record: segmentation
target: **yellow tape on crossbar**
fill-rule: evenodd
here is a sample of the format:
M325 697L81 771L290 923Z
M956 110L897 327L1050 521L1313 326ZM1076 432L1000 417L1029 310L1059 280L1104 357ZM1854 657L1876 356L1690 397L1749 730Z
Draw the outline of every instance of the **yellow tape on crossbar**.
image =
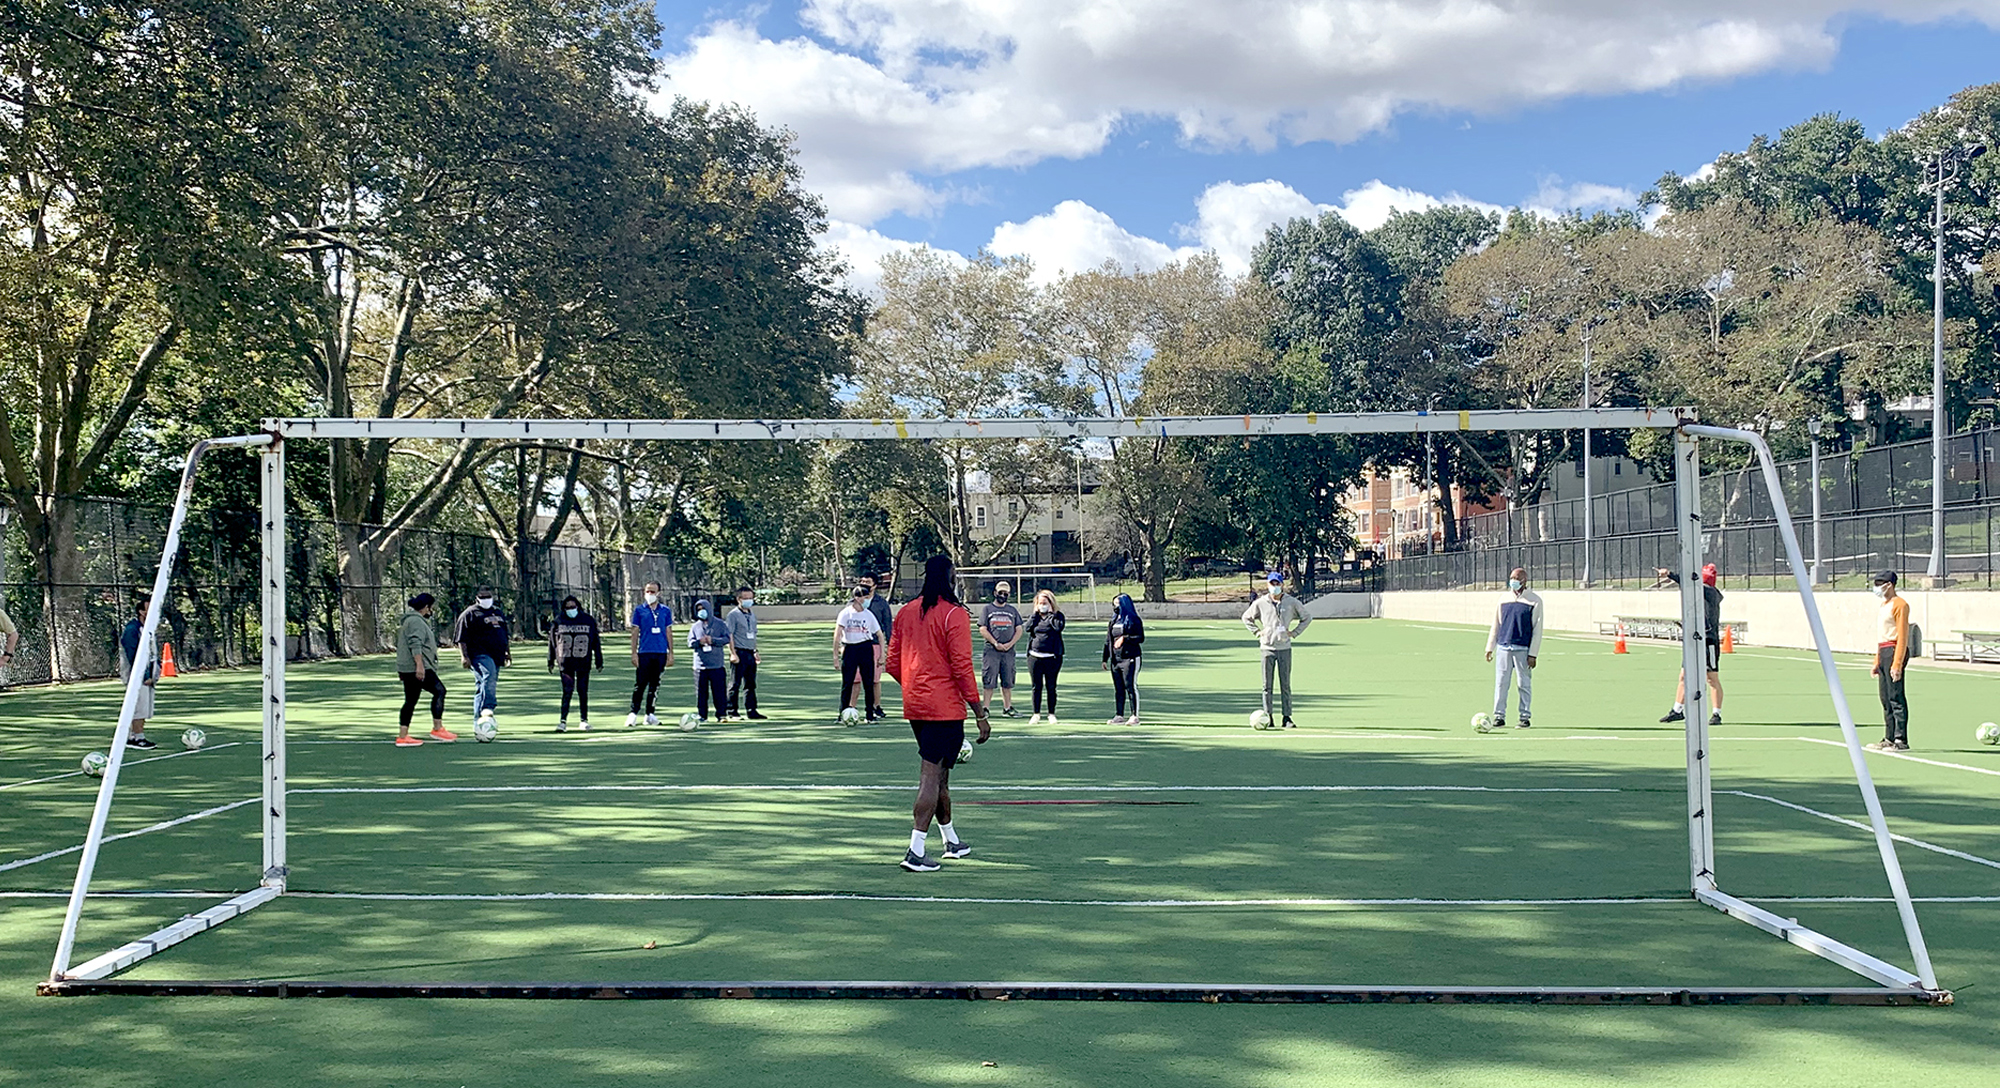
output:
M1471 427L1470 411L1465 410L1458 411L1458 429L1462 431L1469 431Z

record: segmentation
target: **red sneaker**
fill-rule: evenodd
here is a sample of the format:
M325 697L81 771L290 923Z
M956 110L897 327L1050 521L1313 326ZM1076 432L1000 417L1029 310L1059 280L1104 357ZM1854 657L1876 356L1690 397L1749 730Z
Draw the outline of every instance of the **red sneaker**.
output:
M429 735L435 741L447 743L455 741L458 737L457 733L441 728L434 728Z
M411 747L422 746L423 740L413 736L403 735L395 738L394 744L398 747Z

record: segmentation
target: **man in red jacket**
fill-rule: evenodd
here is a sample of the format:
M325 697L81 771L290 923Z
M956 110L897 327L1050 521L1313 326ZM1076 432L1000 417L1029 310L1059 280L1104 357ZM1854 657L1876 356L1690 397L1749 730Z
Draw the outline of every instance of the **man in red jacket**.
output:
M948 775L965 740L965 714L969 707L976 716L979 744L990 739L989 711L981 700L971 656L971 617L954 590L955 571L950 558L940 555L927 560L921 596L896 614L886 655L886 671L902 686L904 715L914 731L921 759L920 784L914 808L911 843L900 867L913 872L937 872L939 863L926 855L926 838L934 816L940 824L946 859L964 858L972 852L953 829Z

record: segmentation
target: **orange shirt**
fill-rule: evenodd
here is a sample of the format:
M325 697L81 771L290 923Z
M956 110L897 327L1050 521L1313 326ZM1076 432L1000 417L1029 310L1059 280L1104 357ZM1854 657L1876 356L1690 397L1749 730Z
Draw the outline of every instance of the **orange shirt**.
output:
M1906 664L1909 648L1909 606L1907 600L1899 595L1884 602L1879 611L1880 629L1878 647L1894 646L1896 650L1893 660L1893 668L1900 670Z
M973 669L969 612L962 606L940 601L925 614L921 599L905 603L894 619L885 661L886 670L902 686L904 718L914 721L964 721L968 706L978 703L977 679Z

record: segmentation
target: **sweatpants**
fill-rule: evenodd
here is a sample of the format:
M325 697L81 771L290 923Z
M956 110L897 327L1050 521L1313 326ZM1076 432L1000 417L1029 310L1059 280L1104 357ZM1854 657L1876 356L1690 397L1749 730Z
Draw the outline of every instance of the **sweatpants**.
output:
M643 697L643 711L649 715L655 712L658 689L666 666L667 653L641 653L637 655L636 679L631 701L631 714L641 713Z
M719 666L710 668L697 668L695 674L698 714L704 720L708 720L712 701L716 716L720 718L727 704L727 674L725 668Z
M1520 722L1527 722L1531 716L1532 671L1527 662L1530 653L1526 647L1501 646L1496 649L1494 658L1496 673L1493 715L1496 720L1504 720L1506 716L1506 701L1511 677L1518 677L1518 697Z
M1053 716L1057 708L1057 683L1062 664L1062 657L1038 657L1030 655L1030 667L1034 713L1039 714L1043 712L1043 699L1045 687L1047 696L1047 712Z
M580 719L587 722L589 718L589 696L590 674L588 661L578 662L564 661L561 667L562 694L560 720L568 721L572 694L577 698Z
M865 708L870 714L879 708L877 684L874 677L875 657L874 642L847 643L843 647L841 661L841 676L842 680L839 706L844 709L849 706L857 679L862 685L866 699Z
M400 725L406 729L410 725L421 694L428 692L431 696L431 716L434 721L443 719L446 706L446 690L435 669L427 669L420 680L415 673L399 673L403 688L404 698L400 712Z
M1883 710L1886 740L1907 744L1909 714L1905 686L1907 671L1902 679L1893 679L1891 673L1896 649L1893 645L1878 647L1877 668L1878 694Z
M756 691L757 673L757 664L754 651L745 653L734 665L734 673L728 696L728 710L733 715L741 709L747 712L756 712L758 707Z
M1142 663L1140 657L1111 662L1110 670L1114 684L1116 717L1127 717L1127 702L1129 696L1130 706L1130 717L1139 717L1139 694L1135 683Z
M1292 651L1289 647L1284 649L1266 650L1263 655L1263 682L1262 705L1267 717L1272 711L1273 680L1275 676L1282 693L1282 720L1289 721L1293 714L1291 681L1292 669Z

